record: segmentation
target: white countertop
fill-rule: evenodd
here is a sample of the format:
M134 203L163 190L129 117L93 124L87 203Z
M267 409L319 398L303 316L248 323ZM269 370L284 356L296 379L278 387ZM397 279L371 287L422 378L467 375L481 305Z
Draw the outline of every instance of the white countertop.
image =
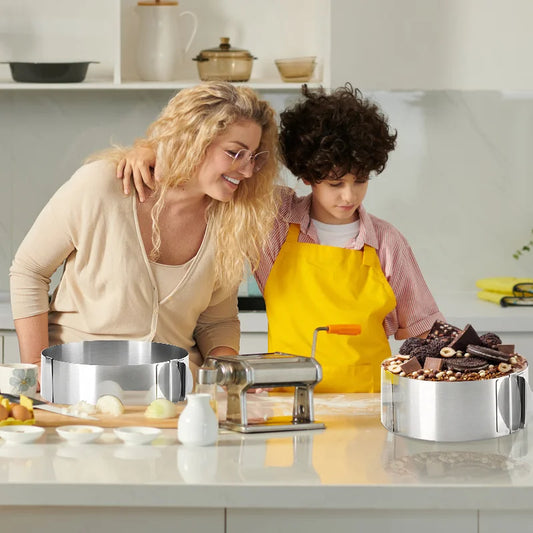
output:
M326 430L283 432L246 435L221 430L217 445L206 447L185 447L176 440L176 430L163 430L164 436L150 445L134 446L122 444L108 428L96 443L73 445L60 440L54 429L49 428L36 444L0 445L0 506L40 505L125 507L222 508L347 509L443 509L530 510L533 499L533 450L528 447L530 429L526 428L512 435L484 441L460 443L436 443L413 440L388 433L380 423L379 395L364 394L315 396L315 417L326 424ZM248 400L249 409L257 416L289 414L292 406L292 397L261 393Z
M502 307L496 304L478 299L475 292L451 291L446 293L435 295L437 302L446 319L452 324L461 327L467 324L472 324L477 331L516 332L533 332L533 307ZM265 312L251 311L244 311L239 314L242 333L267 333L268 324ZM9 293L0 291L0 330L14 330L9 301Z
M9 291L0 291L0 330L14 330L14 326L12 317L11 310L9 295Z
M476 330L483 332L490 331L506 333L511 332L533 332L533 307L502 307L496 304L481 300L477 296L477 292L451 291L434 295L439 307L449 323L462 328L467 324L472 324ZM241 323L242 332L267 332L266 312L250 312L241 312L239 316Z

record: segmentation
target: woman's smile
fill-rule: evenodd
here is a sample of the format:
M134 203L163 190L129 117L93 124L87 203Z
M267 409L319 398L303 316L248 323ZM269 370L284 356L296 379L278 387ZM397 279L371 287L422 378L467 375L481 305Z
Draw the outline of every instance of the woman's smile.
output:
M230 177L224 174L221 176L227 181L232 184L236 187L239 185L240 181L239 179L233 178Z

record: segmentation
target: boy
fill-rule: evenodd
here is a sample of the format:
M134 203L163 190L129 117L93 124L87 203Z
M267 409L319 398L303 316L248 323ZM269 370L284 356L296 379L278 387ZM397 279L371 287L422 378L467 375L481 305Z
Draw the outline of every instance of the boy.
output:
M308 355L315 327L338 323L356 323L361 325L361 334L354 337L320 334L315 355L323 367L323 379L314 390L321 392L377 392L380 388L380 362L391 354L387 337L394 334L398 339L427 334L435 320L444 320L424 280L407 241L392 225L367 213L362 204L367 191L369 176L382 172L396 140L396 133L389 132L387 121L376 105L363 98L360 92L348 85L327 95L323 90L311 91L303 87L304 100L281 113L280 136L281 152L286 166L295 176L311 187L311 195L301 198L290 188L282 189L282 205L255 275L265 300L269 327L269 350Z

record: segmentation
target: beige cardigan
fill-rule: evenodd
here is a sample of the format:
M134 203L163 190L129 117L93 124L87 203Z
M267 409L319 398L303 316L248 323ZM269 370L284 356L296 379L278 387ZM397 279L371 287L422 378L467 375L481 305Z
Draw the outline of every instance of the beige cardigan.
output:
M229 346L239 351L239 326L237 306L237 288L217 288L214 280L215 236L209 223L202 244L187 273L171 294L160 302L157 288L142 241L134 196L123 196L121 182L115 178L115 165L107 161L98 161L81 167L53 196L38 217L17 251L10 270L11 302L14 319L32 316L49 311L50 345L94 339L133 339L167 343L179 346L190 352L192 361L201 365L201 354L206 355L217 346ZM49 306L48 297L51 275L64 263L64 271Z

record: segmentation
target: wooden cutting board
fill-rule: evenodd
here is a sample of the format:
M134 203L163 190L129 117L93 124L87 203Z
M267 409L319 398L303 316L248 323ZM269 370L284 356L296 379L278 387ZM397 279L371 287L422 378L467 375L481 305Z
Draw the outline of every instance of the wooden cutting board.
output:
M93 420L82 418L77 418L49 412L34 407L35 425L43 427L56 427L68 425L94 425L106 428L110 428L130 426L146 426L167 429L176 429L178 417L163 419L158 419L148 418L143 415L147 406L125 406L125 412L118 417L100 414L92 415L99 420ZM178 416L183 410L186 403L178 404ZM58 407L62 407L61 405L53 404Z

